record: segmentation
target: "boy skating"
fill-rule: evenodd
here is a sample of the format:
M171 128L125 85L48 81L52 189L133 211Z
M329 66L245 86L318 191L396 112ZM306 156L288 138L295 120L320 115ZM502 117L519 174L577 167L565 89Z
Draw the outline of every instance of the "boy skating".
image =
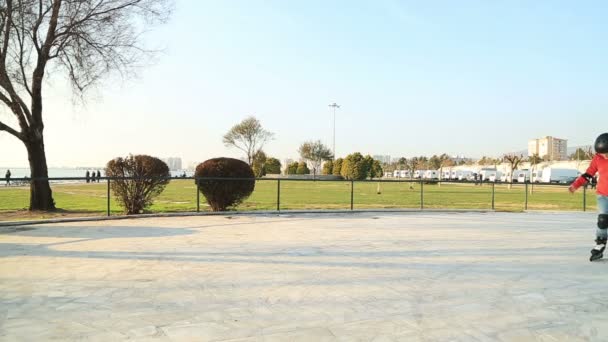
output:
M597 137L594 145L596 154L593 158L586 172L576 179L569 188L569 192L573 193L580 187L591 181L593 177L599 174L596 191L597 195L598 218L596 236L596 245L591 251L590 261L594 261L603 257L603 253L607 243L608 237L608 146L608 133L604 133Z

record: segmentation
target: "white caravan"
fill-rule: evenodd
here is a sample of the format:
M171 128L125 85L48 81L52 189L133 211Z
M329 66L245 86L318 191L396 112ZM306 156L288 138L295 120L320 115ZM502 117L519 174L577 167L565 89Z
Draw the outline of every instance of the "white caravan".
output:
M493 175L494 177L494 179L496 179L496 175L498 171L495 169L482 169L477 173L480 174L482 176L482 180L486 181L489 180L490 180L490 176Z
M515 170L511 172L507 172L501 176L501 181L504 182L524 182L524 181L529 179L529 171L527 170ZM522 175L521 181L520 179L520 175Z
M545 183L565 183L571 181L579 175L579 171L575 169L568 169L547 167L542 170L541 181Z
M516 174L517 178L517 182L523 183L531 181L530 180L530 171L528 170L518 170Z
M495 182L499 180L500 180L501 176L502 176L502 172L500 171L489 171L487 175L488 177L487 179L491 182Z
M538 183L542 181L542 170L537 170L533 172L532 173L530 177L531 181L532 182Z
M438 176L439 174L437 170L425 170L424 175L423 173L423 178L426 179L438 179Z
M469 170L461 170L459 171L458 172L458 180L470 180L473 175L473 172Z

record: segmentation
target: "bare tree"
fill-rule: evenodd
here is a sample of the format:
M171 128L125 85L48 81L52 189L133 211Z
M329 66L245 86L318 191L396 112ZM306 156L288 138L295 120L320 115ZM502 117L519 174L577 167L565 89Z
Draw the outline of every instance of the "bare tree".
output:
M593 148L592 146L588 146L585 151L586 153L586 159L591 160L594 158L594 154Z
M534 181L533 176L537 165L541 163L542 160L538 154L533 154L533 155L529 157L529 161L531 169L530 171L530 175L529 177L531 185L530 188L530 194L533 194L534 188Z
M431 169L436 170L440 168L441 166L441 158L436 155L434 155L430 157L428 161L428 164Z
M520 155L508 154L503 157L504 160L510 164L510 171L511 169L510 176L510 182L508 186L510 190L513 182L513 173L517 168L519 165L523 160L523 155Z
M404 166L408 172L411 180L413 179L414 172L415 172L418 165L418 158L416 157L415 157L405 160ZM410 184L411 186L411 181Z
M12 113L19 128L15 128L6 122L0 122L0 130L12 135L24 143L27 150L32 181L30 187L30 210L54 210L55 205L48 180L40 179L49 177L44 144L43 101L43 85L51 70L67 75L75 93L83 99L86 90L110 72L118 72L122 75L131 71L137 62L150 51L139 45L140 38L150 24L163 22L168 18L172 4L171 0L2 0L0 4L0 104L5 106Z
M425 162L424 157L420 156L422 157L414 157L407 160L405 165L410 177L409 188L410 190L414 190L413 183L412 183L415 171L418 170L424 166Z
M248 165L253 166L254 157L263 147L265 143L273 138L274 134L263 129L259 120L252 116L251 116L231 128L223 137L223 142L226 146L230 147L230 146L238 148L247 154Z
M313 171L313 175L318 174L323 161L333 160L334 157L330 149L324 145L320 140L315 142L311 141L303 143L299 148L299 151L301 158L311 163Z
M439 156L440 163L439 172L439 180L441 180L443 176L443 167L447 167L451 169L455 164L453 160L445 153ZM438 186L440 187L442 182L438 182Z
M575 153L573 157L576 159L576 165L577 171L580 167L581 163L585 161L589 162L593 159L594 155L593 147L592 146L588 146L584 148L578 148Z

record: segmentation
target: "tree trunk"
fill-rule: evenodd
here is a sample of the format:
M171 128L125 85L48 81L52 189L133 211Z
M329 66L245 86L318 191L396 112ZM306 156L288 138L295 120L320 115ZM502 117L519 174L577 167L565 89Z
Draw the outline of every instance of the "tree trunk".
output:
M29 210L37 210L50 211L56 209L48 179L39 180L35 178L48 178L48 171L43 138L41 130L31 129L37 133L32 135L29 140L25 141L24 143L28 152L28 156L31 173L30 192L30 203Z
M529 179L530 185L531 183L530 190L530 194L533 194L534 190L534 184L533 179L534 167L531 167L531 169Z

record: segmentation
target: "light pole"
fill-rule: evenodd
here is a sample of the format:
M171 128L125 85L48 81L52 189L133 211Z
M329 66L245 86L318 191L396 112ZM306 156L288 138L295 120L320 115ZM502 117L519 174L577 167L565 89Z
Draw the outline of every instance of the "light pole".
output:
M328 106L333 108L333 159L334 161L336 156L335 151L335 140L336 122L336 108L340 108L340 105L339 105L334 102L334 103Z

